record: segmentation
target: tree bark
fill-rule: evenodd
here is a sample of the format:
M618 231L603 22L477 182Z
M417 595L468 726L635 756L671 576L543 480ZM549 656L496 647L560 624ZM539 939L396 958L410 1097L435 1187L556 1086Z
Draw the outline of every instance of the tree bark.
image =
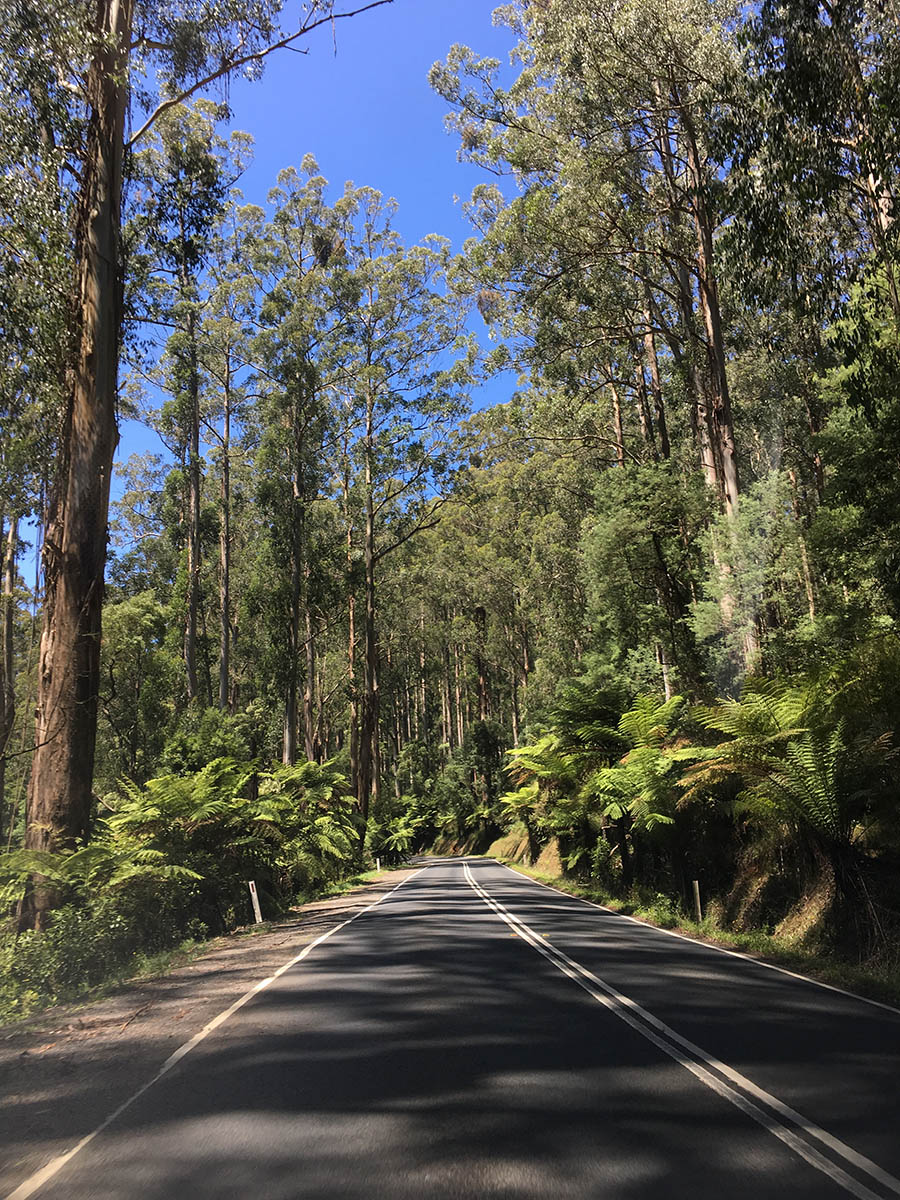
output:
M794 517L798 532L798 540L801 562L802 578L806 595L808 611L811 623L816 620L816 599L814 582L809 559L800 502L797 475L792 468L788 473L792 488L792 493Z
M95 25L95 49L87 77L88 115L87 141L76 211L76 355L60 447L60 460L43 551L46 587L40 655L34 756L28 794L27 849L56 850L70 848L89 831L99 686L101 622L111 470L116 438L117 374L121 308L120 250L123 142L128 93L127 73L134 0L99 0ZM19 905L19 928L43 927L55 896L44 880L34 878Z
M364 546L365 586L363 689L360 718L358 800L363 826L362 839L364 840L371 804L378 802L380 791L379 683L377 620L376 605L376 564L373 461L374 453L374 435L375 399L371 389L367 395L365 438L365 513Z
M646 383L643 366L640 360L637 356L634 363L635 384L635 398L636 408L640 424L643 443L652 460L656 460L658 456L656 450L652 419L647 400Z
M349 697L349 745L351 786L354 794L359 796L359 715L356 670L356 630L355 597L353 571L353 527L350 503L350 471L348 450L344 446L344 467L342 485L344 512L346 528L346 567L348 618L347 681Z
M682 371L691 400L691 424L705 480L724 503L724 492L713 444L710 414L712 406L707 395L707 383L702 376L695 349L701 348L708 361L709 354L695 321L694 294L691 279L685 263L679 260L673 276L677 291L679 315L682 329L683 347L678 345L676 337L669 335L667 340L674 359ZM656 82L655 90L660 117L658 123L658 146L672 215L683 208L682 187L672 145L668 114L670 107L662 86ZM667 237L677 243L679 231L677 219L670 215L667 221L660 219L660 232L664 241ZM649 289L645 289L645 300L652 300Z
M490 717L490 698L487 683L487 675L485 657L487 618L486 610L480 606L476 606L474 613L474 622L476 630L476 653L475 651L477 680L478 720L484 722Z
M610 379L608 385L612 396L613 414L613 426L615 438L617 467L625 468L625 456L624 435L620 396L617 388L611 377L612 373L610 368Z
M727 515L732 518L736 515L739 501L739 483L732 412L726 368L725 351L717 282L714 266L712 217L708 207L697 136L688 106L682 103L676 90L675 96L684 135L691 186L689 194L697 241L696 259L699 297L706 331L709 372L713 387L713 408L711 424L715 434L715 449Z
M645 329L643 339L646 358L650 376L650 390L653 404L656 427L659 439L659 450L663 459L668 459L671 454L655 338L652 322L652 312L650 299L649 286L645 283L645 300L644 313Z
M517 748L519 744L520 730L519 692L517 674L517 666L514 661L510 669L511 692L511 711L512 727L513 747Z
M457 746L462 746L464 741L464 717L462 695L460 663L460 650L459 645L454 643L454 695L456 719Z
M6 538L5 557L3 565L2 604L0 608L0 843L2 843L6 816L5 784L6 766L5 756L15 722L14 638L14 597L16 573L15 568L17 549L17 520L12 517ZM2 521L0 521L0 538L2 538Z
M201 500L199 383L199 376L197 360L196 315L192 309L188 317L189 372L188 381L189 425L188 447L187 576L187 609L185 625L184 650L188 701L194 701L199 693L197 666L197 632L200 595L200 522ZM190 281L185 278L181 284L186 295L190 285Z
M454 745L454 730L453 713L451 697L451 673L450 652L449 643L445 640L442 647L442 721L443 725L442 732L442 742L452 750ZM445 627L446 625L446 610L445 612Z
M219 662L219 707L223 712L230 707L231 613L230 588L231 526L230 448L231 428L231 372L229 363L226 367L223 397L223 410L220 539L220 639Z
M290 594L287 635L287 656L283 721L282 763L292 766L296 763L298 730L299 648L301 597L301 534L298 528L299 486L295 475L292 488L291 533L292 551Z
M417 735L422 741L426 741L428 737L427 706L426 644L425 637L425 611L424 602L420 602L419 611L420 642L419 651L419 683L417 695L417 707L421 712L421 721Z
M306 644L306 667L304 685L303 718L304 730L304 749L308 761L319 761L320 755L317 734L316 709L316 642L311 611L308 600L304 607ZM309 573L307 569L306 589L308 597L309 587L308 579Z

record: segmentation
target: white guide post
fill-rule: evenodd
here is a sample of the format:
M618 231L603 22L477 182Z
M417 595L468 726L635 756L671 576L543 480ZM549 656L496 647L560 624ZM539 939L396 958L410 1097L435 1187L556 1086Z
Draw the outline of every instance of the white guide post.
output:
M256 925L263 923L259 901L257 893L255 881L248 881Z
M702 913L699 884L698 880L694 879L692 882L694 917L698 924L702 922Z

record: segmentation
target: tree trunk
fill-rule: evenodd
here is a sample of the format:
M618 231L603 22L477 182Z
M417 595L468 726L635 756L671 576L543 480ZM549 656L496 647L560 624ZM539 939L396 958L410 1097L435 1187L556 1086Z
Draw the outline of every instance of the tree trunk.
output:
M464 720L460 669L460 648L455 642L454 647L454 695L456 719L457 746L462 746L464 739Z
M188 556L187 563L188 585L184 648L188 700L192 701L197 698L199 691L197 671L197 631L200 594L200 524L201 502L199 377L197 360L196 314L192 309L188 316L189 374L188 381L190 413L188 448ZM184 279L182 285L185 292L191 287L190 280Z
M349 735L350 779L353 793L359 797L359 717L355 654L356 642L355 598L353 572L353 528L350 504L349 462L345 445L343 483L343 500L346 529L346 564L348 619L347 679L349 697Z
M652 399L657 432L659 439L659 450L663 459L670 458L670 447L655 338L652 321L652 312L649 287L645 282L645 300L644 313L645 329L643 338L646 359L650 377L650 391Z
M328 726L325 721L325 699L324 690L326 673L317 654L315 695L316 701L316 713L315 717L316 741L319 756L317 761L321 762L330 757L329 744L330 739ZM327 648L326 646L324 657L327 663Z
M363 823L363 840L368 820L371 801L377 804L380 790L380 766L378 648L376 617L376 561L373 483L374 429L374 397L370 391L367 402L365 445L365 516L364 549L365 585L363 691L360 718L359 757L359 781L358 800Z
M490 701L487 684L487 677L485 657L487 614L483 607L477 606L474 612L474 622L476 629L476 660L477 682L478 716L479 721L485 722L490 715Z
M426 715L427 711L427 685L426 662L425 621L425 611L424 602L420 602L419 616L420 636L419 659L419 673L417 705L421 712L421 719L419 731L417 735L422 741L426 741L428 737L428 731Z
M296 763L298 730L299 635L301 600L301 571L299 542L300 536L297 526L298 494L297 485L295 480L291 518L292 528L292 562L287 637L287 656L284 703L282 759L283 764L292 766Z
M721 483L727 515L732 518L736 515L739 501L739 483L732 412L726 368L725 351L717 284L713 258L713 224L706 198L706 191L696 133L688 105L681 104L676 91L675 96L685 140L689 173L691 181L690 200L696 235L697 249L696 259L699 297L706 331L709 372L713 390L713 408L711 424L715 435L714 448L721 477Z
M305 476L305 441L306 431L302 406L304 399L301 395L296 400L292 413L293 442L291 451L294 456L291 463L291 506L289 522L291 565L291 577L286 650L288 659L286 666L284 720L282 759L285 765L295 765L297 756L299 715L299 690L301 635L301 619L303 614L304 580L308 575L306 540L306 517L310 491Z
M737 516L740 490L733 420L726 367L725 348L713 254L713 220L708 206L696 134L688 107L682 104L680 114L686 142L688 167L691 180L690 198L696 233L698 288L707 336L707 349L713 400L710 423L713 434L713 449L727 518L732 524ZM759 650L759 640L755 621L745 631L743 641L743 658L745 667L751 665ZM728 620L726 602L732 599L727 593L723 600L723 612Z
M624 468L625 462L624 434L620 398L618 390L612 379L612 370L610 365L609 369L610 379L608 385L612 396L613 412L613 426L615 437L617 466Z
M221 506L220 533L220 641L219 664L219 708L223 711L229 708L231 700L230 686L231 630L230 572L231 538L230 438L231 434L231 384L229 363L226 368L223 402L224 403L222 445Z
M683 346L679 346L675 337L668 335L667 340L674 359L681 370L691 399L691 424L705 478L708 484L724 503L724 492L713 444L710 415L712 406L709 401L706 382L702 376L694 349L702 347L708 361L708 353L695 320L693 287L687 267L680 261L673 275L677 290L679 314L682 328ZM662 87L657 83L655 89L660 117L658 132L659 151L672 214L677 213L684 207L680 178L671 141L668 115L669 107ZM668 238L677 244L680 232L677 220L671 215L667 221L660 221L662 239ZM653 301L649 289L645 289L645 300Z
M2 843L6 811L5 788L6 761L5 756L13 730L15 719L14 638L14 597L16 574L15 568L17 548L17 520L12 517L6 539L5 558L3 566L2 603L0 607L0 843ZM0 538L2 538L2 522L0 522Z
M635 381L635 401L640 424L643 443L652 460L656 460L658 456L656 450L652 418L647 401L646 383L644 375L644 370L639 358L636 358L634 367Z
M46 587L40 654L34 757L29 787L26 847L37 851L70 848L89 831L97 718L102 604L107 543L108 504L116 430L117 371L121 313L120 247L123 141L128 92L128 62L134 0L98 0L95 49L87 78L89 112L86 147L76 211L77 347L60 448L60 462L43 550ZM42 928L54 900L52 889L36 877L27 888L18 911L19 928Z
M452 750L454 745L454 730L453 713L451 697L451 666L449 645L445 640L442 649L442 687L443 743Z
M517 666L514 661L510 670L511 688L511 708L512 728L513 745L516 749L519 745L520 731L520 721L519 692L517 674Z
M404 681L403 694L403 719L402 723L405 729L407 742L414 740L418 740L419 734L418 718L414 721L414 715L413 706L411 701L409 680L407 675Z
M674 81L670 80L670 96L685 147L689 184L686 198L693 221L697 251L695 257L699 303L706 335L704 339L695 324L693 287L683 263L677 270L679 304L685 340L684 365L692 396L692 426L707 484L714 489L730 523L736 517L739 499L739 485L733 421L726 369L725 349L713 253L713 220L708 206L698 139L691 114ZM673 212L682 206L684 200L672 150L667 119L660 129L660 152ZM724 629L732 627L736 605L731 568L713 541L712 558L722 579L723 589L720 605ZM744 664L748 666L758 651L756 628L746 631L743 649ZM691 348L702 347L706 370L702 375ZM665 107L662 87L656 87L661 112ZM672 346L673 354L679 358L678 347ZM671 235L678 234L673 224Z
M666 702L672 698L673 692L671 685L669 666L663 644L657 641L655 648L657 661L660 666L662 676L664 689L664 697Z
M317 736L315 695L316 691L316 643L311 612L307 601L304 611L305 615L306 650L306 668L304 686L304 702L303 706L305 751L308 761L319 761L319 750ZM308 570L307 572L307 595L308 591Z

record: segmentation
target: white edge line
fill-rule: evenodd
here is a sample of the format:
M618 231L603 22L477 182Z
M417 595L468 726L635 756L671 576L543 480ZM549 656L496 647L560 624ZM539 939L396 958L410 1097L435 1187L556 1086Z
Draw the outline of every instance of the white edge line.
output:
M111 1113L91 1132L65 1153L55 1158L23 1181L4 1200L27 1200L32 1196L96 1138L210 1034L255 996L267 988L282 975L305 958L318 946L361 916L369 912L431 864L425 864L372 903L310 942L301 952L280 967L269 976L256 984L170 1055L151 1079L146 1082Z
M636 918L584 897L574 895L516 869L495 858L486 858L482 861L492 862L514 874L517 878L526 880L569 899L595 908L623 920L631 922L645 929L676 938L697 947L715 951L782 974L809 984L900 1016L900 1008L850 991L835 985L816 979L738 951L717 945L697 937L691 937Z
M475 881L466 863L468 880L473 888L501 919L521 935L523 939L559 970L605 1007L696 1077L701 1082L744 1112L801 1157L860 1200L880 1200L877 1194L805 1142L793 1130L782 1125L740 1092L682 1053L667 1037L672 1039L769 1105L776 1111L796 1122L801 1131L820 1140L836 1153L894 1192L900 1195L900 1182L884 1170L756 1086L752 1082L679 1035L640 1006L594 975L555 946L548 946L541 936L492 897ZM663 1036L656 1035L644 1022L658 1028Z

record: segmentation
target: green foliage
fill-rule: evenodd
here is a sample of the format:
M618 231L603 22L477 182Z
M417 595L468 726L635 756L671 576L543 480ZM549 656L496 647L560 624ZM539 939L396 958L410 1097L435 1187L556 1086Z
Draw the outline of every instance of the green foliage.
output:
M0 937L0 1021L16 1020L50 1004L68 1002L83 996L89 989L130 977L148 955L208 936L206 927L197 919L184 922L180 896L165 895L158 889L134 889L126 895L99 897L89 905L66 905L56 911L51 927L44 932L26 931L15 938L6 934Z
M367 853L370 860L380 859L383 864L388 865L401 863L416 846L425 819L418 814L415 797L401 797L396 806L396 811L380 812L370 821L366 838Z
M214 760L194 774L161 776L140 787L124 782L118 795L109 799L113 811L106 820L113 832L128 837L199 873L203 880L199 887L212 922L231 923L226 914L244 912L246 879L256 878L261 893L276 910L300 892L310 891L339 876L353 858L357 828L345 777L330 764L303 763L293 767L282 766L261 773L245 762L225 757Z
M246 880L255 879L267 916L280 911L299 895L313 894L343 877L356 861L360 827L343 774L333 765L308 762L257 773L250 763L219 757L192 774L159 776L142 785L123 780L118 791L104 798L105 813L89 843L66 854L20 850L0 856L0 906L10 912L29 878L36 877L58 894L60 905L47 932L22 934L17 941L9 930L0 941L0 959L10 966L0 995L0 1018L26 1014L30 1007L70 998L131 968L136 956L171 947L183 939L203 936L208 929L222 932L251 917ZM402 821L392 832L397 853L403 848Z
M606 472L597 484L595 510L584 526L582 563L590 618L594 627L596 648L617 668L616 675L637 691L660 686L660 666L640 650L660 644L675 675L695 693L703 689L704 665L696 643L691 606L702 567L700 533L709 515L709 500L698 474L686 476L671 464L651 464Z
M17 902L28 879L35 876L55 891L60 901L49 928L43 932L28 931L16 936L9 927L0 934L0 1020L26 1016L32 1009L76 998L89 988L129 974L140 956L168 948L184 940L205 937L208 928L196 911L198 872L169 859L164 852L109 828L85 845L67 854L20 850L0 855L0 904L7 911Z
M684 703L683 697L675 696L662 703L654 696L638 697L633 707L622 714L618 726L619 733L630 748L618 764L592 771L583 783L583 795L599 804L602 814L616 821L627 817L636 828L649 831L660 825L673 825L677 794L675 777L679 756L668 749Z
M500 797L500 815L507 828L520 823L528 834L532 859L541 843L554 836L565 846L564 858L570 870L585 868L601 874L614 848L607 831L616 822L634 838L674 824L679 795L677 784L683 752L672 745L685 700L677 696L662 702L654 696L639 697L618 719L616 729L596 721L597 708L605 709L604 699L569 693L565 697L566 726L547 734L534 743L509 751L507 772L518 788ZM578 699L587 706L579 713Z
M727 700L697 713L697 720L706 729L728 735L728 740L701 753L699 762L687 770L684 781L687 795L698 796L732 776L739 776L743 786L738 799L764 820L789 823L817 840L832 855L844 855L864 830L867 818L887 782L881 769L891 753L891 735L850 737L847 721L841 714L843 692L851 687L850 681L838 687L839 672L833 668L824 678L803 684L763 679L749 680L739 700Z
M159 765L177 774L188 774L199 771L216 759L246 760L250 754L250 740L259 714L253 710L233 715L215 708L203 708L193 706L185 711L174 733L168 738L160 756Z

